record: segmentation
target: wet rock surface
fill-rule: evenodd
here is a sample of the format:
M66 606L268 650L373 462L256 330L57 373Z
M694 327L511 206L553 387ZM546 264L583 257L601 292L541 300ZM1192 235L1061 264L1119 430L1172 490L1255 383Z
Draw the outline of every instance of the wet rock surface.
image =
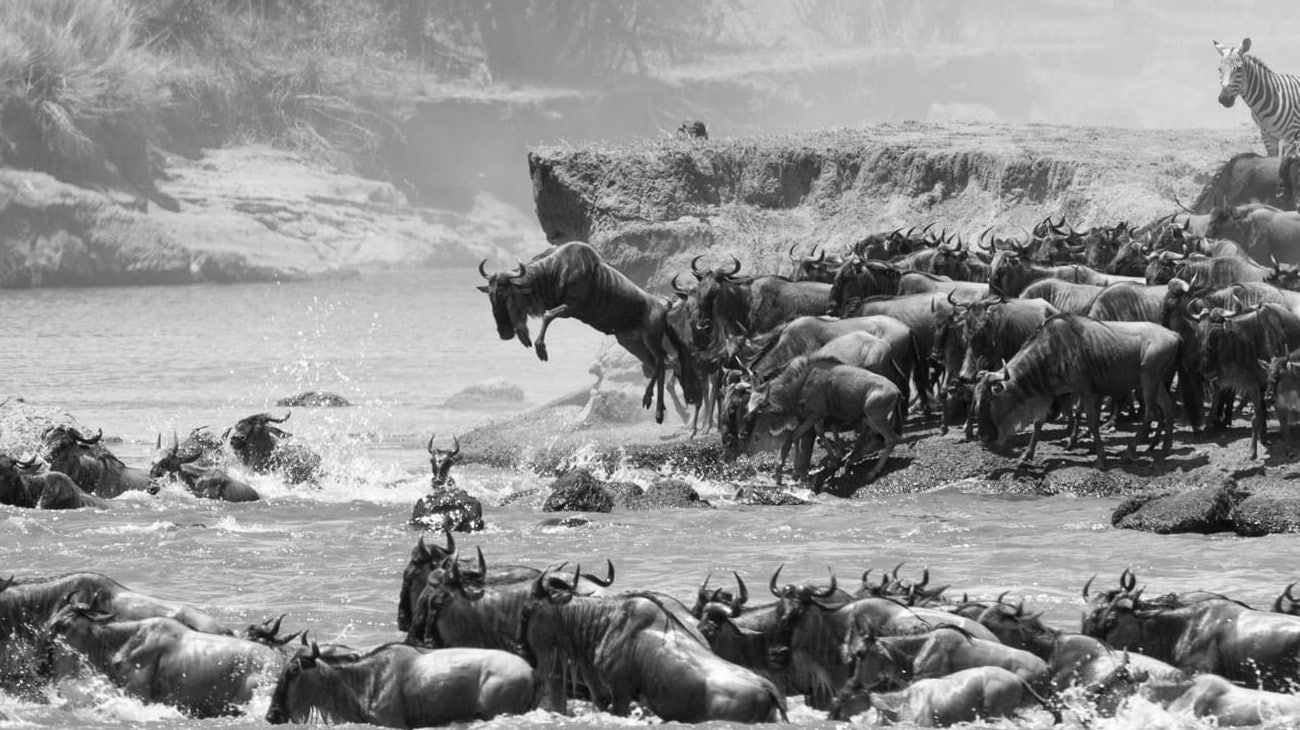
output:
M307 391L295 395L279 399L276 405L282 407L347 407L353 404L344 397L336 393L321 391Z
M414 527L420 527L428 531L476 532L484 529L483 508L481 501L464 490L456 487L439 487L415 503L409 523Z
M713 508L709 502L701 499L697 491L690 483L682 479L659 479L646 488L644 494L628 499L627 509L634 510L668 509L673 508Z
M551 491L541 509L546 512L590 512L609 513L614 507L614 500L606 490L602 481L594 476L589 470L580 468L572 470L556 479L551 486Z

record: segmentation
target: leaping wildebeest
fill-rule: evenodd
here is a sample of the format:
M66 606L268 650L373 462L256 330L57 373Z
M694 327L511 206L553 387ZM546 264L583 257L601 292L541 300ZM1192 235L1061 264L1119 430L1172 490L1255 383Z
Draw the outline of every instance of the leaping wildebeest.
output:
M686 354L687 346L668 325L669 302L643 290L622 273L605 262L593 248L584 242L574 241L555 248L527 264L520 263L517 271L488 274L485 269L486 259L480 263L479 272L489 283L477 288L489 296L499 336L505 341L516 337L526 347L532 347L541 361L549 359L544 338L550 323L557 318L575 318L603 333L614 335L620 344L650 369L651 380L645 391L642 407L649 408L657 395L655 418L661 424L664 416L664 383L670 355L666 340L679 355L676 366L687 404L695 404L700 398L699 385ZM528 317L541 317L542 324L534 343L528 329Z

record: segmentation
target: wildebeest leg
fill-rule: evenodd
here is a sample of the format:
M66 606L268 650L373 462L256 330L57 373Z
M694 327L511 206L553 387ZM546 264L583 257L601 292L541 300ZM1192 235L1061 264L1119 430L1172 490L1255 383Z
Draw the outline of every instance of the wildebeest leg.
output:
M565 304L546 311L542 317L542 323L538 335L534 341L534 350L541 361L548 361L548 354L545 343L545 336L550 323L555 319L569 317L569 306Z
M1029 443L1025 451L1020 458L1018 464L1025 465L1033 460L1043 424L1043 419L1035 419Z
M804 434L796 445L792 473L796 479L802 480L806 479L811 466L812 456L818 435L814 430Z
M1101 417L1100 410L1101 398L1096 396L1079 398L1086 415L1088 423L1089 433L1094 442L1094 446L1098 461L1098 467L1103 470L1108 469L1104 445L1100 431Z
M864 407L866 425L884 438L884 444L874 467L867 477L868 481L874 481L882 471L892 451L901 439L891 426L888 415L894 408L894 403L891 395L873 395L867 397ZM865 428L859 435L859 440L865 442L866 433Z
M1253 421L1250 460L1256 460L1259 442L1264 439L1267 423L1267 409L1264 401L1262 388L1255 386L1250 394L1252 398L1255 411Z

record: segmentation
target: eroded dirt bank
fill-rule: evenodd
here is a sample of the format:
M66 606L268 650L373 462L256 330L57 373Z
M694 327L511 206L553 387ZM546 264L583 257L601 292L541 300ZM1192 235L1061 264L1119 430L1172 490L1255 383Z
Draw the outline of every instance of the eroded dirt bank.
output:
M1140 225L1175 209L1174 198L1190 201L1224 159L1259 146L1248 131L1150 130L1032 125L899 123L771 136L701 140L664 138L624 144L553 145L533 149L528 158L539 222L550 241L590 240L608 259L639 282L662 286L698 252L721 258L736 254L750 272L782 273L790 268L785 254L793 244L808 252L814 244L838 248L879 230L936 222L939 228L973 237L990 225L1031 226L1048 215L1064 215L1076 225L1126 220Z

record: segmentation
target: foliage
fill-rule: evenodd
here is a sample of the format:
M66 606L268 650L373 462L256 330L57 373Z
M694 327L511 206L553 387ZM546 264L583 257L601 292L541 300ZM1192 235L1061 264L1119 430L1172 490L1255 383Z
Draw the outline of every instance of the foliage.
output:
M39 167L77 169L92 164L100 154L94 139L97 130L120 119L143 115L161 99L156 77L157 60L135 42L135 13L120 0L6 0L0 4L0 120L0 159L19 160Z

